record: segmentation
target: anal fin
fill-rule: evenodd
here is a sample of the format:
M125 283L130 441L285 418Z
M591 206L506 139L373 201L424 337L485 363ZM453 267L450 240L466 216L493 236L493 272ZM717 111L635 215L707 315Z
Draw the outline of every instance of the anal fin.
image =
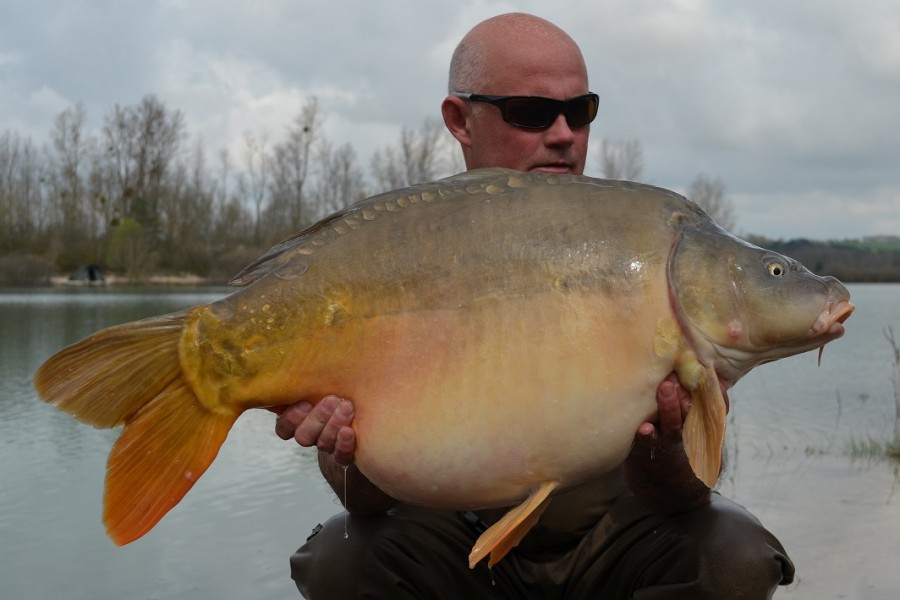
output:
M471 569L486 556L490 554L488 566L491 567L498 562L514 547L518 544L535 524L550 502L550 494L559 486L559 482L551 481L543 483L537 488L519 505L509 510L502 518L489 528L478 538L469 556L469 565Z

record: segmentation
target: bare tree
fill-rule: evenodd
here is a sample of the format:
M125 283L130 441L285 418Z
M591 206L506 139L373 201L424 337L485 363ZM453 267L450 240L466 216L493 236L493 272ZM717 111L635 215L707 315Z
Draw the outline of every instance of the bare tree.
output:
M103 135L103 146L105 150L106 158L105 164L112 193L111 200L114 204L114 211L120 219L131 214L130 202L135 193L136 186L133 159L135 153L136 139L135 123L132 118L129 110L116 104L104 118Z
M165 193L164 184L170 167L178 157L185 134L184 118L180 111L169 112L159 100L151 95L145 97L137 107L121 107L117 104L104 119L103 142L106 152L109 175L115 186L114 201L120 218L132 216L143 225L154 227L152 220L157 214L160 197Z
M262 218L263 206L267 199L269 184L270 163L271 159L265 135L258 137L248 131L244 135L244 171L238 175L237 181L239 194L245 199L252 203L254 213L254 243L258 245L262 242Z
M136 160L140 196L144 197L148 205L149 214L155 216L160 212L159 204L165 200L166 192L165 185L171 169L179 155L186 135L183 114L179 111L168 111L163 103L151 94L144 97L133 113L137 123L138 138Z
M298 230L305 221L304 209L307 202L305 196L306 190L314 160L314 145L319 139L321 119L316 98L310 98L304 105L287 131L286 141L273 147L271 165L271 197L268 212L270 228L275 231L282 229L282 234L291 233Z
M91 150L88 155L88 168L86 184L87 188L86 192L95 215L99 232L104 235L115 225L119 212L115 200L117 187L110 176L111 172L105 154L99 149L96 138Z
M644 166L642 145L636 140L621 142L614 142L604 139L601 144L600 153L600 165L603 176L609 179L636 180L641 176Z
M65 110L56 117L52 138L55 153L51 155L55 199L58 203L60 222L66 230L84 231L86 213L83 198L85 185L83 172L86 162L86 142L83 130L85 115L84 106L79 104L74 107Z
M725 194L726 187L723 181L706 173L699 173L687 188L686 196L695 202L702 208L723 228L727 230L733 230L736 224L736 220L733 203Z
M0 138L0 252L5 253L15 250L18 236L16 230L18 224L17 214L19 207L16 190L17 161L20 144L19 135L9 131L4 131Z
M215 245L222 247L249 240L251 233L250 223L251 217L236 195L230 191L229 184L231 177L232 163L229 151L223 148L219 154L220 173L218 182L216 186L216 200L214 214L214 223L211 233Z
M308 225L366 196L366 190L363 170L357 165L355 152L351 144L346 144L332 151L329 143L322 144L320 156L321 170L314 196L315 202L310 211L310 222L303 225Z
M33 237L52 225L42 182L45 170L38 159L38 152L30 139L23 139L16 133L5 131L0 137L0 252L20 252L34 242Z
M200 255L208 254L212 227L210 216L214 206L214 186L207 175L205 156L202 144L198 140L188 159L177 163L167 176L165 184L166 191L159 205L160 241L164 250L162 266L177 270L204 271L208 262Z
M407 128L402 128L399 142L393 146L388 146L374 153L371 163L371 170L378 190L390 190L435 179L441 167L442 152L446 147L443 124L434 118L427 118L419 129L415 130Z
M228 185L231 168L231 161L230 154L227 148L222 148L219 153L220 177L217 189L220 201L228 198Z

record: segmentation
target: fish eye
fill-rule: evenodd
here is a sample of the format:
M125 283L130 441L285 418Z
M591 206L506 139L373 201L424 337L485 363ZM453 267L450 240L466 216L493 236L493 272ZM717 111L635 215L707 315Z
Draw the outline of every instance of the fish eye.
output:
M767 266L768 273L772 276L776 277L780 277L784 275L786 270L784 266L778 262L770 262Z

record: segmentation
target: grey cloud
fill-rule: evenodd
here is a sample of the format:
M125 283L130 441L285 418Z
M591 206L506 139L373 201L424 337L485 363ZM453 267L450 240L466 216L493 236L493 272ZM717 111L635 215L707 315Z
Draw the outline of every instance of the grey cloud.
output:
M573 0L551 10L542 2L467 2L269 1L252 3L223 0L68 3L39 1L5 3L0 21L0 129L45 135L58 111L80 100L94 125L114 103L132 104L148 93L155 93L171 108L184 110L190 131L211 146L209 154L239 139L244 130L263 128L277 136L308 95L316 94L339 144L350 142L367 162L366 152L395 140L401 127L418 127L427 116L436 117L443 95L450 52L461 35L481 18L515 9L542 15L569 31L582 47L589 66L592 88L601 95L601 113L593 128L593 139L639 139L645 151L647 181L681 189L702 169L722 178L734 199L741 199L737 221L747 231L766 234L784 222L806 236L880 233L900 195L900 177L894 164L900 152L900 15L893 1L822 1L698 2L643 0ZM848 218L821 211L823 193L834 204L883 207L876 217L861 209ZM804 210L818 217L801 219Z

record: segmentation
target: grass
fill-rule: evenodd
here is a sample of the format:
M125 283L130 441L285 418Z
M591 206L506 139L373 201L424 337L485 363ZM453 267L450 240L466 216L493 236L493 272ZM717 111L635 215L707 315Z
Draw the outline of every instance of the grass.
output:
M862 458L871 459L889 459L900 462L900 346L897 341L892 327L887 327L884 331L884 335L892 348L894 357L893 368L893 383L895 402L895 424L893 440L887 441L881 441L869 436L864 439L851 439L847 447L847 453L852 457L858 459Z
M848 455L855 459L876 459L885 458L900 461L900 440L884 441L875 439L870 436L864 439L852 439L848 442L846 451Z

